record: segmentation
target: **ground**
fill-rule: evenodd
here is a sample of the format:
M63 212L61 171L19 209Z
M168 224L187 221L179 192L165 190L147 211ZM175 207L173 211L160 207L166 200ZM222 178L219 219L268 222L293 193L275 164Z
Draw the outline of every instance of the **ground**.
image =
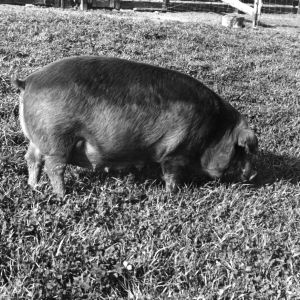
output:
M220 26L220 15L196 13L183 14L171 13L164 14L105 11L92 11L84 12L70 10L31 8L0 5L0 239L0 299L7 299L300 299L300 146L300 80L299 29L298 16L262 16L263 26L253 30L249 19L244 29L231 29ZM243 184L233 177L215 181L196 180L183 185L178 193L170 194L165 192L159 169L148 167L141 172L135 171L105 173L69 167L66 173L67 196L62 199L53 195L47 176L43 175L36 191L27 186L28 171L24 158L28 144L21 130L18 119L18 91L10 84L10 77L16 75L21 78L55 60L73 55L103 55L120 57L149 63L181 71L198 79L214 90L246 116L259 139L259 152L253 163L259 174L254 184ZM184 15L186 22L178 21Z

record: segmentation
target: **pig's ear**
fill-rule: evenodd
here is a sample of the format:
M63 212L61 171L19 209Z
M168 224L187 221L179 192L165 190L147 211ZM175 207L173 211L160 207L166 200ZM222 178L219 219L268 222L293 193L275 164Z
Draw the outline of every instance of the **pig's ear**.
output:
M250 129L242 129L238 132L237 141L237 142L239 146L244 148L247 154L254 154L257 152L258 148L258 140L256 136L252 130Z

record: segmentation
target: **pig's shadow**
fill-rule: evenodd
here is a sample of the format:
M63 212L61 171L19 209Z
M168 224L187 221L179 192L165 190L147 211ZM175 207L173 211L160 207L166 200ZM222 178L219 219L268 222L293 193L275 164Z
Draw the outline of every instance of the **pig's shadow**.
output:
M260 152L256 158L253 163L253 167L257 172L258 174L255 179L251 183L253 187L258 187L263 186L267 184L271 184L279 180L289 181L292 184L296 184L300 182L300 162L299 158L286 155L280 155L269 152ZM239 182L237 176L228 175L221 182L230 183Z
M257 178L255 182L256 185L260 185L270 184L278 180L283 180L288 181L293 184L296 184L300 182L300 161L299 157L294 157L286 155L282 155L274 154L270 152L260 152L254 164L254 166L258 172Z
M300 159L296 157L292 157L287 155L280 155L269 152L260 152L257 157L254 161L253 166L258 174L252 183L253 187L257 187L262 186L267 184L271 184L279 180L289 181L292 184L296 184L300 182ZM134 176L141 182L144 180L151 179L156 180L160 184L162 183L161 176L161 171L159 166L153 165L140 174L140 176ZM188 185L201 186L206 182L211 180L206 177L198 177L198 178L187 176L183 183ZM229 174L220 180L221 182L230 184L231 183L236 183L240 181L238 174Z

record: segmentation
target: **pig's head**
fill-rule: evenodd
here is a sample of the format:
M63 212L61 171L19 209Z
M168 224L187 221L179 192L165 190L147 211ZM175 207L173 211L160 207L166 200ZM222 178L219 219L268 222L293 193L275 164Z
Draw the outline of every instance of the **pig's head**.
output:
M202 170L212 178L219 178L230 168L234 168L240 175L240 179L243 181L250 181L254 179L257 173L252 168L252 161L253 155L257 153L258 147L258 141L255 134L248 126L245 121L243 122L232 130L227 130L218 142L214 143L206 149L201 157Z

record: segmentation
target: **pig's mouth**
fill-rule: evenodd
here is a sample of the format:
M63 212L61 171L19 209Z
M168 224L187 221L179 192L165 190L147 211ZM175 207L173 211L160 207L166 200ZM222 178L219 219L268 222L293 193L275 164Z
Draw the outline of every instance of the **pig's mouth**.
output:
M238 160L233 160L228 168L223 172L221 176L216 176L219 178L221 177L225 179L225 180L234 181L238 180L244 183L252 183L255 179L257 176L257 171L253 168L252 157L248 156Z
M226 170L210 169L207 168L201 171L205 174L212 179L225 178L229 179L230 178L232 179L231 180L237 176L242 182L251 182L256 178L257 174L257 172L252 168L252 164L250 160L244 160L246 161L236 163L232 165L227 169Z
M247 158L243 163L241 166L241 173L240 178L242 181L243 182L251 182L255 179L257 175L257 171L255 171L252 167L252 163L250 159L251 158Z

